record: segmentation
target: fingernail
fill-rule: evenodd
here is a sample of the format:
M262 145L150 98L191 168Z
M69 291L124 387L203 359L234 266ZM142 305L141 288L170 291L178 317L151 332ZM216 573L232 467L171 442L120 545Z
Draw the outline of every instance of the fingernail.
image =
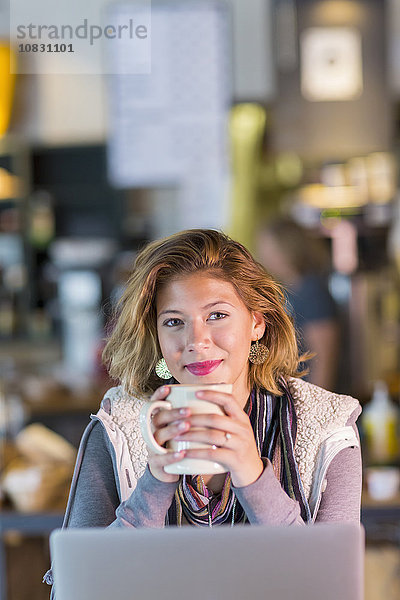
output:
M176 458L180 458L185 455L185 451L183 449L182 451L176 452L174 453L174 457Z
M180 430L183 430L187 428L188 424L185 422L180 422L178 426L179 431Z
M168 391L169 389L169 387L167 386L162 386L161 391L162 393L163 391L163 393Z
M197 393L196 391L196 396L200 398L204 397L205 393L204 391L198 391Z
M179 410L179 414L184 415L188 415L189 413L189 409L187 408L182 408Z

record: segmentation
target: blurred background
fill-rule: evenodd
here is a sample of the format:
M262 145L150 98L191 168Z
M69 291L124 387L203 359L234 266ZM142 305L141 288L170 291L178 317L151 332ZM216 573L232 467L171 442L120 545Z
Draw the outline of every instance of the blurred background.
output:
M301 350L315 352L308 377L313 383L359 398L364 407L360 428L364 459L362 521L366 530L366 600L400 598L400 195L398 175L400 160L400 3L394 0L153 0L151 7L151 73L122 72L131 58L125 47L104 48L105 74L65 72L66 49L59 48L59 70L47 71L46 54L10 38L8 1L0 1L0 600L48 599L50 589L40 581L49 563L48 535L62 520L76 449L91 412L96 412L103 393L111 384L100 360L106 324L113 304L118 300L138 249L147 241L191 227L219 227L247 246L286 289L288 309L295 320ZM90 3L114 16L129 15L134 3L99 0ZM70 2L76 18L82 20L82 8Z

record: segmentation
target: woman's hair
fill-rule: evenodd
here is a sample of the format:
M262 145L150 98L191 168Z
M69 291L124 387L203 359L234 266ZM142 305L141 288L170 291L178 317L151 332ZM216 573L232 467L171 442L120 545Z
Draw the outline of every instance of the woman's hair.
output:
M298 372L299 360L295 331L292 320L285 311L285 298L280 286L251 255L245 247L217 230L191 229L148 244L137 256L132 274L127 283L126 288L115 310L114 327L103 352L103 359L108 367L111 377L120 380L126 391L138 397L149 396L163 382L155 375L155 364L162 357L157 334L156 296L160 287L174 279L201 272L231 283L249 311L258 311L263 313L266 326L264 336L259 340L268 347L269 353L266 361L260 365L249 364L249 382L251 386L256 384L276 394L282 394L278 384L279 378L303 374Z

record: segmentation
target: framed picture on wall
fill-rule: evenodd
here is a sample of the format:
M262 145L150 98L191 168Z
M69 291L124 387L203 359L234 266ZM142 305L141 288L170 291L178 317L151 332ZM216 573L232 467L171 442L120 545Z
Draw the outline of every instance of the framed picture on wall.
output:
M357 29L350 27L312 27L303 31L300 37L301 83L302 96L309 101L347 101L357 99L363 92L362 54L361 35Z

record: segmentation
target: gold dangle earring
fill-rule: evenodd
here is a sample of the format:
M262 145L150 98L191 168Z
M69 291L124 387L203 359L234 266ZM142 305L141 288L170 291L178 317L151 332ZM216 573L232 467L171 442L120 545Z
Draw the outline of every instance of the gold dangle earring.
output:
M164 379L166 380L171 378L173 374L169 371L168 367L164 358L162 358L156 363L155 370L155 371L157 375L160 379Z
M263 344L257 340L253 345L252 343L249 353L249 358L248 356L250 362L257 365L261 364L265 362L269 354L269 349Z

